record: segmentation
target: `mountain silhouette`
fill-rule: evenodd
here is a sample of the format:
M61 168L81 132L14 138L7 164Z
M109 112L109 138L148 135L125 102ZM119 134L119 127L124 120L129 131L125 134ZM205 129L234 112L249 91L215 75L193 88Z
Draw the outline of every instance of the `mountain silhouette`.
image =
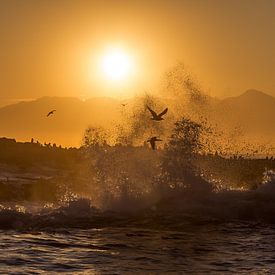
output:
M98 126L107 127L116 123L121 118L121 101L110 98L93 98L83 101L77 98L65 97L44 97L34 100L25 102L21 102L0 108L0 136L15 138L20 141L28 141L32 138L41 142L48 142L60 144L67 146L80 146L84 131L89 126ZM268 140L275 140L275 98L263 92L251 89L238 96L226 98L222 100L215 100L211 116L213 120L229 129L240 125L246 135L252 137L264 137ZM46 114L53 109L57 110L54 116L46 117Z
M76 146L80 145L83 133L86 128L91 125L96 126L104 126L108 127L119 115L119 110L120 102L113 99L107 98L94 98L84 101L76 98L64 97L45 97L35 100L26 102L22 102L0 108L0 136L12 137L20 140L27 141L33 138L42 142L50 142L60 144L67 146ZM47 113L52 109L59 110L54 116L46 117Z
M270 139L274 139L275 135L275 98L269 95L257 90L252 89L247 91L239 96L226 98L227 99L222 100L217 104L216 109L217 117L219 117L219 120L226 124L230 127L236 126L241 126L243 130L248 136L252 136Z

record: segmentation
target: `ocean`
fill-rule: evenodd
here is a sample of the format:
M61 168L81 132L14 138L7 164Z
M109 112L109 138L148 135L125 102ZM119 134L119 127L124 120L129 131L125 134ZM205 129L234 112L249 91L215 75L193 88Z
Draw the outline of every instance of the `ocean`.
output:
M274 220L275 204L274 199L270 199L270 188L274 186L274 181L270 181L265 188L248 192L240 191L231 191L209 194L204 193L191 199L189 195L171 200L159 203L150 208L133 211L101 210L94 207L89 199L77 199L62 206L44 205L43 207L37 203L22 202L10 203L2 207L0 214L0 245L1 249L0 260L0 274L7 274L134 274L204 274L208 272L212 274L232 273L237 274L270 274L275 272L275 225Z

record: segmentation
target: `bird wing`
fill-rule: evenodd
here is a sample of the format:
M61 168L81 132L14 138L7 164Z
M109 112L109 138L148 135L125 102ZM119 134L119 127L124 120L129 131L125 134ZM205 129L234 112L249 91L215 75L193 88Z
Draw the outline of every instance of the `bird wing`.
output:
M164 109L158 116L160 116L160 117L167 113L168 109L169 108Z
M150 144L153 150L155 150L155 141L154 140L150 140Z
M47 115L47 117L51 115L55 112L57 111L55 110L50 111Z
M157 117L157 113L154 111L147 105L147 109L149 110L153 117Z

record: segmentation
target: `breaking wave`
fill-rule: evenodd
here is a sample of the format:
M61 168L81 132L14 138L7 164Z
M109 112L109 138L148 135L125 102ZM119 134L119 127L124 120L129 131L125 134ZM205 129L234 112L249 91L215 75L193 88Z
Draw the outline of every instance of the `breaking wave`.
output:
M262 222L275 223L275 173L268 170L260 186L253 190L221 190L223 191L208 190L200 187L188 190L177 187L169 192L163 190L155 190L154 198L149 205L148 200L148 195L143 198L136 199L133 206L129 206L129 198L122 197L113 201L114 205L109 205L108 209L101 209L94 206L92 199L81 198L75 199L66 203L49 204L34 202L23 202L2 204L0 214L0 229L35 230L39 229L52 230L59 228L93 228L129 226L136 227L161 228L171 229L184 227L189 223L227 222L237 220L246 220L256 222Z

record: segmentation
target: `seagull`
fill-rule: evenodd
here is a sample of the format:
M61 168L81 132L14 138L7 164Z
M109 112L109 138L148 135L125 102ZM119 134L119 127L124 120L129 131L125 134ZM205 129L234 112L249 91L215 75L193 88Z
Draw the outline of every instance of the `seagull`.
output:
M151 121L152 120L158 121L165 120L161 117L166 114L168 110L168 108L164 109L162 112L158 114L154 111L147 105L147 109L149 110L152 115Z
M125 103L120 104L124 107L128 104L126 103Z
M57 111L55 110L50 111L47 115L48 118L49 116L55 114L53 113Z
M150 143L152 149L155 150L156 148L156 142L158 141L162 141L162 140L158 138L156 136L152 137L146 141Z

